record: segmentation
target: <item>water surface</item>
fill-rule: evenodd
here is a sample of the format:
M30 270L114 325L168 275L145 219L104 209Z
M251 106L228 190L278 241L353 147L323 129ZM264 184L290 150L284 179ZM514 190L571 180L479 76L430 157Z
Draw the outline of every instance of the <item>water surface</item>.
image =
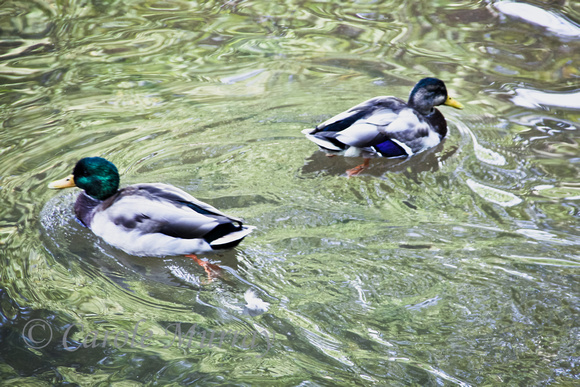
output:
M0 246L1 378L17 384L256 385L574 385L579 378L579 311L580 123L580 8L575 2L415 1L302 2L89 1L6 2L0 13L0 119ZM165 181L259 228L235 250L205 257L225 268L224 277L208 283L204 270L186 257L146 258L132 257L104 243L75 221L71 207L79 190L49 192L46 184L69 173L78 159L87 156L104 156L119 167L123 184ZM441 109L451 127L448 138L439 146L407 160L375 160L360 177L347 179L344 172L361 160L325 157L299 132L377 94L405 98L416 81L425 76L441 77L465 110ZM245 313L244 293L249 289L270 306L265 313L255 316ZM177 328L182 330L182 343L173 341Z

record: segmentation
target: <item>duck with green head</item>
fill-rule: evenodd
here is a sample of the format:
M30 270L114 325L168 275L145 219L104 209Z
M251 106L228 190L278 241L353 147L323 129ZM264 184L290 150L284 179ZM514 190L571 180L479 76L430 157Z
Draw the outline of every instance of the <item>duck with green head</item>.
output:
M88 157L78 161L71 175L61 180L50 183L49 188L57 189L77 186L84 190L78 197L74 206L75 214L80 221L108 243L130 254L140 256L154 256L187 255L194 259L210 273L209 269L216 269L215 265L200 260L194 254L235 247L256 227L244 225L239 219L226 215L212 206L196 199L182 190L167 184L157 183L136 184L119 189L120 177L117 169L114 164L100 157Z
M407 103L398 98L390 96L375 97L331 118L313 129L306 129L302 131L308 139L312 141L329 156L340 155L347 157L363 157L365 163L347 171L348 176L356 175L368 167L370 158L379 157L407 157L437 145L447 134L446 120L435 106L446 105L459 109L464 108L461 104L449 96L444 83L437 78L424 78L418 82L412 90Z

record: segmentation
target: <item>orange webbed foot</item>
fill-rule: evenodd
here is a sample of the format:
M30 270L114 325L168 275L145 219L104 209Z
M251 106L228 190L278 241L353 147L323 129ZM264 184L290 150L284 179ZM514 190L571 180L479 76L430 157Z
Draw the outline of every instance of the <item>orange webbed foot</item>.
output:
M370 163L370 159L364 159L364 163L346 171L347 176L349 177L358 175L360 173L368 167Z
M219 265L210 263L211 262L201 260L194 254L189 254L184 256L191 258L205 270L208 276L208 280L211 282L213 279L221 276L222 269Z

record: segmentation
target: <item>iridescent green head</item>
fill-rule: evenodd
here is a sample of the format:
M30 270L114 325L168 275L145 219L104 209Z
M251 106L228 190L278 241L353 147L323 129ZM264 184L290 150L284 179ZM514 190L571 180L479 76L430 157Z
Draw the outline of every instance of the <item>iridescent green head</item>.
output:
M84 158L78 161L73 171L73 174L61 180L50 183L49 188L57 189L77 186L85 191L86 194L98 200L104 200L113 195L117 192L119 185L120 179L118 171L114 164L100 157Z
M418 82L412 90L409 97L408 105L414 108L423 114L427 114L432 110L434 106L445 105L451 106L458 109L462 109L463 105L448 95L444 82L436 78L424 78Z

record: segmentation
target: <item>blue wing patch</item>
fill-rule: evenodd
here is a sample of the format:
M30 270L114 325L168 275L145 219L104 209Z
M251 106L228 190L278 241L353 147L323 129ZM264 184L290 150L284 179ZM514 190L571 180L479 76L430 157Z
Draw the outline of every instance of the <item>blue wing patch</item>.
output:
M395 142L391 140L386 141L372 147L384 157L393 157L408 156L408 154L400 145Z

